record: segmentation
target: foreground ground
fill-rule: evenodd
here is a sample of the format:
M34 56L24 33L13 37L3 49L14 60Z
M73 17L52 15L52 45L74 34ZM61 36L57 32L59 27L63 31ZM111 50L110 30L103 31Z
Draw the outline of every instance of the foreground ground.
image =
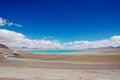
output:
M0 60L0 80L119 80L120 78L120 55L118 54L100 55L41 55L35 54L37 55L31 54L23 54L23 58L17 58L13 59L15 58L10 59L8 56L8 58L4 58Z
M20 67L0 67L0 77L5 78L2 80L119 80L120 78L120 70L115 69L111 70L76 70L68 69L70 70L62 69L52 69L38 68ZM11 78L13 79L10 79Z
M118 54L118 51L116 55L114 51L114 53L105 53L101 52L103 53L74 53L70 55L50 55L36 54L26 54L25 53L24 58L31 59L35 59L45 61L59 61L62 62L60 61L65 62L80 62L95 63L105 63L116 64L120 64L120 51Z

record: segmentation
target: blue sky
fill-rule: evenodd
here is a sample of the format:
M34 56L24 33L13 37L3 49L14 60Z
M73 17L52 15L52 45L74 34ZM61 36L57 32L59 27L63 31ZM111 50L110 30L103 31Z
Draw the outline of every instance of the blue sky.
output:
M22 28L14 27L8 27L6 26L2 28L18 32L25 34L28 38L35 39L41 39L45 37L47 37L50 39L56 39L61 41L62 42L74 41L81 40L87 40L92 41L109 38L110 37L114 35L120 35L120 4L119 6L120 1L118 0L0 0L0 16L4 18L13 22L16 22L22 25L23 26Z

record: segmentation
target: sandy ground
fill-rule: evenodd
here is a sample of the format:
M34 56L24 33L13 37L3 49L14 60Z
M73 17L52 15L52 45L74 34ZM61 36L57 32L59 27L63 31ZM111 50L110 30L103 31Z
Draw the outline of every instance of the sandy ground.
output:
M55 69L51 69L35 68L29 68L25 67L27 68L18 67L20 68L16 67L0 67L0 77L3 78L8 78L10 80L10 78L18 78L15 80L19 79L32 80L119 80L120 78L120 70L115 69L111 70L67 70Z
M112 51L114 52L110 51L111 52L105 51L107 52L73 52L69 54L65 54L68 55L120 55L120 51Z
M24 55L24 58L33 59L37 58L42 58L42 60L46 60L50 61L51 60L55 60L60 61L67 58L71 60L74 60L75 58L75 61L80 60L79 63L80 64L76 63L78 64L71 62L73 63L64 63L48 62L28 61L20 60L5 58L1 58L0 61L0 80L120 80L120 62L119 64L120 59L120 55L117 54L117 57L115 53L115 55L110 56L111 54L108 56L81 56L71 56L67 57L59 56L46 56L42 55L38 56L39 55L32 56L34 55ZM84 61L88 62L90 63L88 64L86 64ZM21 59L20 57L19 59ZM40 59L36 59L38 60ZM67 61L69 61L68 59ZM100 59L102 60L99 60ZM90 60L92 61L89 61Z
M120 65L118 64L74 64L54 63L44 62L35 62L29 61L31 62L25 61L19 61L6 59L2 59L1 61L0 59L0 80L119 80L120 78Z
M0 78L0 80L25 80L25 79L13 78Z

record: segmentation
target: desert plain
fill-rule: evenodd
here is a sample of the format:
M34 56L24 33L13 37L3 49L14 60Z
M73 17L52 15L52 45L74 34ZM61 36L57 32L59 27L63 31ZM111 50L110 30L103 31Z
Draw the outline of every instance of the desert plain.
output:
M11 54L13 52L10 50L5 50L1 49L0 60L0 80L119 80L120 78L120 52L119 50L115 51L98 52L94 53L90 52L91 53L75 53L60 55L55 55L47 54L49 55L41 54L35 54L27 53L23 51L18 51L19 55Z

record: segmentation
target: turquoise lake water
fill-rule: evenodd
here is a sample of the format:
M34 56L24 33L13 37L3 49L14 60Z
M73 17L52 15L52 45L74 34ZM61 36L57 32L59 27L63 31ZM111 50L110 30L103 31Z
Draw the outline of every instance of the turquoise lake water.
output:
M34 53L38 53L49 54L62 54L66 53L79 52L93 52L90 50L26 50L26 52Z

